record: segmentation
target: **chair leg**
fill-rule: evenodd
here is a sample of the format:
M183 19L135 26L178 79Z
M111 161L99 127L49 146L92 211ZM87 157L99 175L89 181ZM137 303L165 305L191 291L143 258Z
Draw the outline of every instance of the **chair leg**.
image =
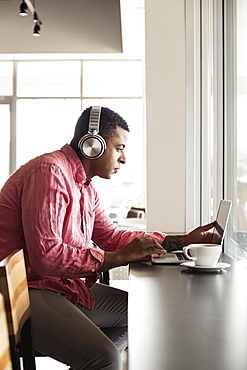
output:
M18 347L17 349L14 343L12 344L11 345L11 357L13 370L21 370L20 361L20 355Z
M109 271L106 271L101 273L100 282L101 283L108 285L110 285Z
M31 322L31 318L29 318L25 323L23 326L21 333L21 347L23 359L23 364L24 370L36 370L35 355L33 343L32 331Z

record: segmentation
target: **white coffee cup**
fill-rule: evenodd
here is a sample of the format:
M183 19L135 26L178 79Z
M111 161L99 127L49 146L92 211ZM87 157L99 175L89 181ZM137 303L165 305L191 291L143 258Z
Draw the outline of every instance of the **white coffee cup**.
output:
M222 245L214 244L191 244L183 248L183 252L186 257L190 260L194 261L196 266L215 266L217 263L219 258L222 251Z

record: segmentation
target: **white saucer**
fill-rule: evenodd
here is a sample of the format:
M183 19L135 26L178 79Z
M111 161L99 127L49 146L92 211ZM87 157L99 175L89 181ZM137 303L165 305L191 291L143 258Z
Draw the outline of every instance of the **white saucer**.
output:
M193 270L208 272L212 272L219 271L223 270L223 269L231 266L231 265L227 263L223 263L219 262L215 265L213 266L196 266L194 262L192 261L187 261L189 262L184 262L179 265L186 267L187 267Z

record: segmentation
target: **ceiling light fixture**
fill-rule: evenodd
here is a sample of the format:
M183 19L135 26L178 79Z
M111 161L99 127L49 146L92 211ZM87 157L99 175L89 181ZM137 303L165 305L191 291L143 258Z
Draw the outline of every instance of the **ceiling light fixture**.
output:
M38 37L40 36L39 32L41 28L40 27L39 22L36 22L34 28L33 32L33 36Z
M35 36L36 37L40 35L39 31L40 33L42 23L39 17L38 18L37 10L36 12L34 1L36 0L33 0L33 4L31 1L32 0L22 0L22 2L20 6L20 15L25 16L27 15L28 8L33 15L34 27L33 32L33 36Z
M27 11L28 7L25 1L26 0L23 0L20 6L20 11L19 15L23 16L27 16Z
M37 11L34 11L33 18L33 20L35 23L38 22L38 16L36 12Z

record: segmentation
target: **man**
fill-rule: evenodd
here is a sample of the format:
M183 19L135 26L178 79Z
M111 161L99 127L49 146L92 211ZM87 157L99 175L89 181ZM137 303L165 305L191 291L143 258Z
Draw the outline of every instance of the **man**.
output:
M148 234L142 231L119 230L108 217L99 202L98 196L90 181L95 176L110 179L126 161L124 150L127 142L129 129L122 117L107 108L94 107L86 109L78 120L73 138L70 145L66 145L60 150L37 157L18 169L8 180L3 187L0 194L0 260L19 247L24 250L30 296L35 345L36 350L71 366L74 370L91 369L121 369L121 352L127 345L127 293L96 282L100 272L135 261L155 253L161 253L180 248L191 243L207 241L210 235L207 231L213 227L214 223L196 229L187 235L181 236L167 236L159 232ZM88 247L91 240L100 248L98 249Z

